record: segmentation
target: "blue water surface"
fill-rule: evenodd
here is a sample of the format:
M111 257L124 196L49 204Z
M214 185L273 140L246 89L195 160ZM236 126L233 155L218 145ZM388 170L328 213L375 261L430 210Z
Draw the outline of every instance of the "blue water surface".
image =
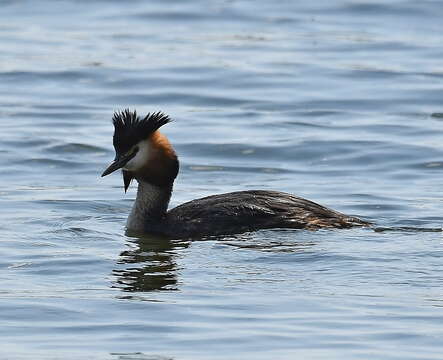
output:
M245 0L179 1L0 1L0 264L0 358L44 360L63 359L123 360L254 359L345 359L422 360L443 358L443 241L442 232L443 124L442 1L249 1ZM316 231L268 230L201 241L167 240L150 236L132 237L125 235L125 221L135 196L135 185L125 196L119 174L100 179L100 174L113 158L111 117L114 111L129 107L143 113L162 109L176 121L163 128L180 156L181 168L170 205L215 193L255 188L287 191L375 223L375 229L328 230Z

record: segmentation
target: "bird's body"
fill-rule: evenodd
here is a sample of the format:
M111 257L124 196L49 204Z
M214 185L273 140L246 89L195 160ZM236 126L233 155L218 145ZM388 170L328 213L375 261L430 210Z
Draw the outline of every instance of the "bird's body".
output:
M184 237L195 236L220 235L234 233L239 233L261 229L278 228L306 229L313 230L324 228L348 228L354 226L368 224L358 219L342 214L305 199L282 192L258 190L249 190L209 196L191 201L178 206L167 212L159 226L152 224L147 227L166 235Z
M178 171L178 162L175 152L165 136L159 132L158 128L169 121L168 117L160 113L149 115L142 119L138 118L136 113L127 111L114 114L114 145L117 155L115 161L105 171L102 176L109 174L119 168L123 168L125 191L134 177L139 183L136 199L127 222L127 229L139 233L154 233L177 238L199 237L239 233L261 229L278 228L308 229L313 230L323 228L345 228L370 225L365 221L340 213L311 201L282 192L259 190L242 191L209 196L185 203L167 211L174 181Z

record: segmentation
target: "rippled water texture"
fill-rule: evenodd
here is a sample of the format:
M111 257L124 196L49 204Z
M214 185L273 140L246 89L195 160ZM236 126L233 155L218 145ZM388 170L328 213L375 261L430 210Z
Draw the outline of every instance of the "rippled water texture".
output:
M212 359L418 359L441 359L443 351L442 209L443 147L443 72L442 29L443 7L441 1L198 1L4 1L0 1L0 239L0 354L2 359L117 359L121 360ZM117 174L101 179L100 174L113 157L111 113L127 106L142 113L162 109L176 120L163 129L180 154L181 172L176 182L172 205L208 194L254 188L284 190L375 222L378 229L307 231L272 230L195 242L124 236L124 224L135 194L135 186L125 196L122 180Z

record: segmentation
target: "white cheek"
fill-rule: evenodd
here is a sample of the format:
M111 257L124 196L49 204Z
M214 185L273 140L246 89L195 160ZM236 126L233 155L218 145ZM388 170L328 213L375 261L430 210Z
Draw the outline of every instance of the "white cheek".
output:
M137 145L139 149L137 153L123 168L125 170L132 171L136 171L141 168L147 163L149 155L149 145L147 141L142 141Z

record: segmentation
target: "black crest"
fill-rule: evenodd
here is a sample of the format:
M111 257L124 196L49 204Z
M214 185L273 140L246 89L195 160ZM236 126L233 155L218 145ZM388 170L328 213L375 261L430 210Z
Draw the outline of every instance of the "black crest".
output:
M144 118L140 118L137 114L135 110L132 112L128 109L114 113L113 118L114 129L113 144L117 153L125 153L130 150L130 148L142 140L146 139L151 134L162 126L171 121L171 119L165 114L161 112L148 113Z

